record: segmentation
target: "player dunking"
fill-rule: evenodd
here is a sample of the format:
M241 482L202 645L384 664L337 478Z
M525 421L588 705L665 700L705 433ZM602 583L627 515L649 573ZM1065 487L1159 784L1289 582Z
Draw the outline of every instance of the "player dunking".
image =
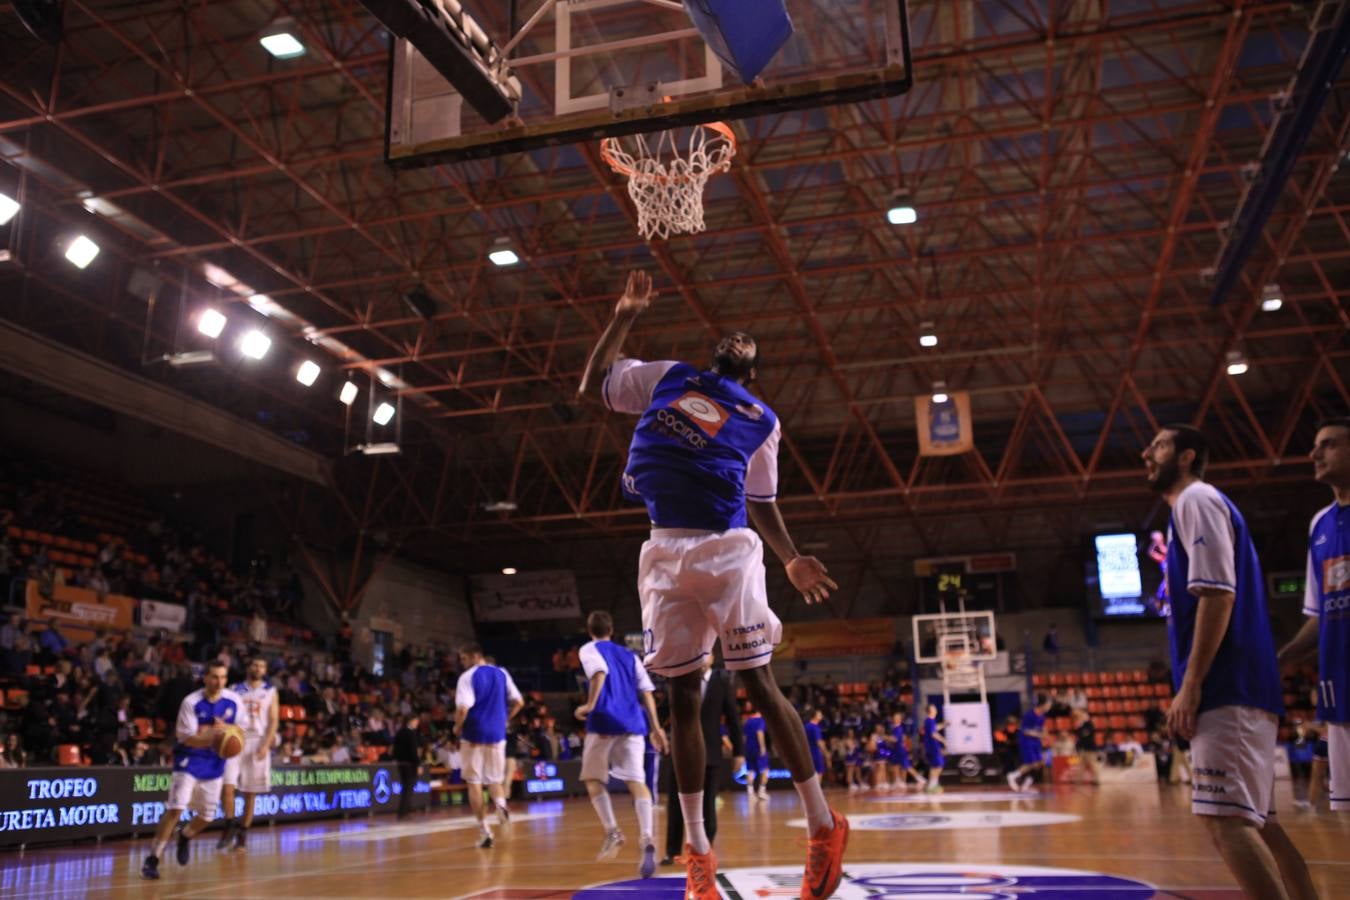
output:
M469 802L480 829L479 847L489 850L493 845L493 836L482 794L485 787L495 808L499 825L509 821L504 784L506 771L505 747L508 723L524 705L523 698L506 670L486 663L480 646L471 642L460 649L459 658L465 670L458 679L455 697L456 710L454 724L457 737L461 740L462 776L468 786Z
M1316 480L1331 487L1335 501L1315 514L1310 527L1304 612L1309 618L1293 641L1280 651L1281 661L1297 661L1314 652L1318 653L1319 677L1317 692L1318 718L1324 724L1327 762L1330 768L1330 809L1350 812L1350 418L1335 418L1319 425L1311 455ZM1316 786L1319 767L1315 759L1313 781ZM1310 799L1315 796L1310 786Z
M828 807L812 763L802 721L777 686L768 663L781 635L781 624L768 605L761 536L784 564L789 582L811 603L821 602L837 587L816 558L798 555L777 507L777 448L781 434L777 416L745 388L756 377L757 345L749 335L734 332L717 343L711 368L702 371L684 363L619 360L621 346L636 318L653 300L648 274L633 272L606 328L590 357L578 391L583 394L603 371L603 401L611 410L639 415L623 479L625 493L646 503L653 530L639 558L639 586L648 668L669 678L672 714L673 760L686 827L686 900L717 900L716 856L703 828L705 749L700 723L701 667L720 638L727 669L738 671L750 700L763 715L778 752L787 763L805 809L809 831L808 861L799 895L806 900L824 900L838 886L848 834L848 821ZM759 534L747 527L747 515Z
M176 837L176 860L182 866L189 861L189 840L205 829L215 817L221 792L225 761L214 749L221 725L234 724L242 704L240 698L225 687L229 671L224 663L212 662L206 666L202 688L191 693L181 702L175 729L177 741L173 751L174 764L166 808L158 824L151 853L144 861L140 874L147 879L160 879L159 861L171 837ZM180 820L185 809L191 809L197 816L185 825Z
M1316 897L1304 859L1273 816L1274 766L1278 719L1283 710L1282 691L1259 560L1243 516L1226 496L1202 480L1209 455L1205 436L1192 426L1163 427L1142 454L1149 480L1171 507L1166 564L1171 613L1168 623L1175 694L1167 713L1167 726L1177 736L1191 741L1193 773L1192 812L1200 817L1225 862L1247 896L1267 899Z
M580 648L579 659L590 683L587 702L576 710L576 716L588 724L583 747L581 777L606 833L597 861L612 859L625 842L616 820L607 786L611 774L625 782L632 797L639 826L640 876L647 879L655 873L656 861L653 833L653 800L644 778L645 737L650 735L653 746L662 754L668 749L664 732L660 725L653 697L654 687L643 665L630 650L611 641L613 622L608 612L596 611L588 616L587 627L592 640Z
M253 822L256 797L271 790L271 751L279 725L279 709L276 689L266 681L267 663L262 657L255 657L249 661L245 680L232 688L242 702L237 722L245 731L245 745L242 753L226 761L222 795L226 826L217 848L224 849L233 841L235 849L246 849L247 833ZM244 809L241 821L233 818L236 788L243 792Z

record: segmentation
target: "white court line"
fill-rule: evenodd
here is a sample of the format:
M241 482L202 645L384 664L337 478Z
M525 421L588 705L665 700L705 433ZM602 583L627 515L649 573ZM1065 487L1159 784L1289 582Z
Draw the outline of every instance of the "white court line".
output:
M347 842L368 842L476 828L478 823L476 818L465 816L438 822L422 824L418 823L377 827L362 830L356 829L339 832L301 837L299 843L336 841ZM510 824L535 820L556 818L555 814L536 813L512 814Z

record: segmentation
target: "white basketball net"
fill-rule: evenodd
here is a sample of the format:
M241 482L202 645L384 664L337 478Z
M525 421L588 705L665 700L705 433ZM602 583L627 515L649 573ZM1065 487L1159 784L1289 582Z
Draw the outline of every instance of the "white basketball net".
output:
M699 125L691 128L687 142L681 145L673 131L664 131L656 138L654 151L648 142L648 136L638 135L628 139L629 145L625 147L619 138L607 138L602 141L602 153L615 170L628 175L628 191L638 211L638 233L645 239L666 238L673 234L691 234L705 231L703 192L709 176L727 171L736 152L735 142L726 135L714 129Z

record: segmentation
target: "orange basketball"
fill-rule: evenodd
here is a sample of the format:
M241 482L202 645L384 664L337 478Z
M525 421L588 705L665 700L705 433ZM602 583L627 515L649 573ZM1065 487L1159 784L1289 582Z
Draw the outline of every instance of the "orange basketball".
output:
M225 760L237 756L244 751L245 735L243 730L240 726L231 724L223 727L217 738L215 745L215 752Z

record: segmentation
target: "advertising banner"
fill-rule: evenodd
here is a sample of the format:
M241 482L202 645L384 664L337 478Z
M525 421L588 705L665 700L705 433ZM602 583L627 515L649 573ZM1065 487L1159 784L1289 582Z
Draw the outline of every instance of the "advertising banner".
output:
M106 593L102 598L93 590L65 585L56 586L50 599L40 595L36 580L28 580L26 596L26 617L43 623L50 620L59 626L70 626L86 629L107 629L126 630L132 627L134 610L137 601L130 597Z
M775 657L781 659L799 659L891 653L896 643L896 622L890 618L866 618L868 619L834 620L784 624L781 642L775 650Z
M478 574L471 577L471 593L475 617L480 621L512 621L581 618L581 611L574 573L570 570L551 570L504 575L495 573Z
M164 768L80 767L0 769L0 846L65 841L88 838L151 833L164 812L172 771ZM366 766L281 766L272 768L272 790L256 799L255 820L284 821L396 812L401 791L396 765ZM417 781L413 808L425 808L431 793L427 781ZM236 813L241 813L243 799L238 797Z
M947 756L955 756L961 754L988 754L993 752L993 743L989 707L983 702L949 703L942 710L946 723Z
M185 628L187 617L187 608L177 604L148 600L142 600L139 604L141 625L145 627L168 629L174 631L181 631Z

